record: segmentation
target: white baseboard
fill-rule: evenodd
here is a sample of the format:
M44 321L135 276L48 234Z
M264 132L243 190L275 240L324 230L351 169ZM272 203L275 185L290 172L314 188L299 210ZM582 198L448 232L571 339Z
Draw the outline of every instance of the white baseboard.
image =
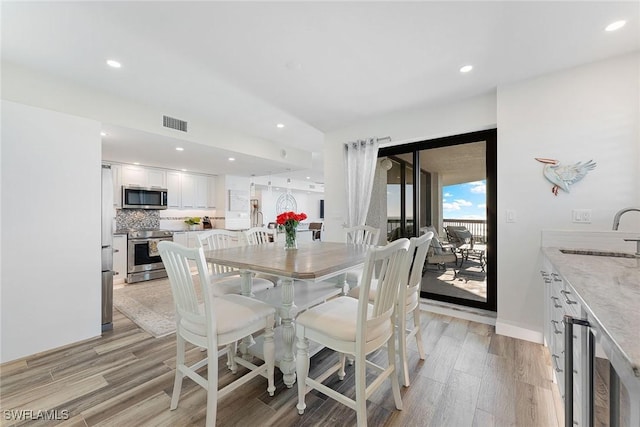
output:
M495 313L484 310L467 307L424 299L421 299L420 310L426 311L476 322L491 325L495 325Z
M543 342L543 333L516 326L503 322L499 320L496 320L495 325L497 334L511 337L532 342L540 344L544 343Z

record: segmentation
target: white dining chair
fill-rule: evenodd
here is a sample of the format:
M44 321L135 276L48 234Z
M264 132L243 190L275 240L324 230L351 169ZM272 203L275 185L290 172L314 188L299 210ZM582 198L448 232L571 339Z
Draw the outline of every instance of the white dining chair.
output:
M351 227L346 229L346 239L347 243L353 244L373 246L377 246L379 241L380 229L365 225ZM361 280L363 271L362 268L356 268L346 273L344 277L344 281L343 285L345 293L359 284Z
M268 384L267 391L272 397L275 391L274 380L275 350L274 345L274 328L275 309L255 299L233 294L216 296L210 291L210 276L202 248L186 248L173 242L163 241L157 245L169 278L175 306L177 352L175 379L170 407L171 411L177 408L184 376L188 377L207 390L207 404L206 427L215 426L218 400L259 375L266 376ZM218 390L218 347L231 345L246 336L264 330L264 363L258 366L234 354L229 356L234 363L248 368L249 372ZM207 349L207 357L191 366L186 365L184 345L188 342ZM190 270L190 263L196 263L200 279L200 289L204 303L198 303L196 284ZM207 365L207 378L202 376L196 371Z
M365 225L351 227L346 229L347 242L354 244L360 244L377 246L379 242L380 229Z
M406 280L400 288L398 295L398 303L396 319L396 326L398 330L399 359L401 376L405 387L410 387L410 380L408 370L408 356L407 345L410 339L415 338L421 360L425 360L425 355L420 326L419 301L422 276L427 253L433 236L433 232L428 232L418 237L411 237L408 252L408 261L402 273ZM374 279L369 290L369 302L374 303L377 291L377 281ZM349 291L349 296L359 299L362 287L358 286ZM413 328L407 328L407 319L412 316Z
M357 411L357 426L367 426L366 401L371 395L386 379L390 379L396 408L402 410L402 404L395 362L395 329L393 316L397 301L400 284L406 281L401 275L407 261L407 251L409 244L408 239L400 239L382 247L371 247L368 251L365 263L361 297L357 300L348 296L341 296L306 311L298 316L296 321L297 355L296 368L298 384L298 413L303 414L306 407L305 396L312 388ZM316 379L309 378L309 339L340 353L339 361ZM340 381L345 377L345 355L352 355L355 360L355 382L356 396L354 400L321 383L337 371ZM366 359L366 355L384 346L388 349L388 363L386 367L376 365ZM372 305L367 298L374 274L376 264L380 265L376 297ZM371 368L380 375L367 387L366 380L366 368Z
M243 232L249 245L265 244L275 240L274 232L264 227L253 227Z
M246 244L251 245L260 245L270 243L276 241L275 230L271 230L267 228L263 227L253 227L243 232L244 236L244 240ZM254 275L254 279L257 278L265 279L272 282L274 285L278 285L281 279L277 276L259 273L261 274Z
M231 267L210 263L213 279L212 288L215 295L236 294L242 294L242 279L239 270ZM197 234L197 244L205 250L225 249L230 247L244 244L245 240L243 233L229 230L216 229ZM252 277L252 292L258 292L275 287L273 281L264 278L256 277Z

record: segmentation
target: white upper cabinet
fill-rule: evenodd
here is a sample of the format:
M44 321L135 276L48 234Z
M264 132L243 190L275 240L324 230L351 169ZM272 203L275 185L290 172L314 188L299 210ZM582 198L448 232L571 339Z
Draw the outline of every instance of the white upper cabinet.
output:
M196 197L195 180L193 175L186 174L182 174L181 187L181 194L182 208L196 208Z
M216 208L216 196L217 198L216 189L216 177L214 176L208 176L207 179L208 186L207 193L207 208Z
M168 171L167 174L168 208L182 208L181 199L181 173L172 171Z
M202 176L198 175L193 177L195 186L194 190L195 196L195 208L208 208L208 180L206 176Z
M167 208L172 209L204 209L216 207L216 177L209 175L199 175L170 170L159 169L125 164L112 165L114 181L114 206L121 207L121 186L132 186L166 188L168 192Z
M132 165L123 165L122 170L122 185L130 186L166 188L166 170L148 168Z

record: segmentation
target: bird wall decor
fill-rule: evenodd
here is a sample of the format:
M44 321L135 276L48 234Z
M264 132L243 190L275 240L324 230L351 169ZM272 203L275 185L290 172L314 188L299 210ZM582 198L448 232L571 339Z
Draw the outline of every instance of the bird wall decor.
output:
M553 184L552 191L556 197L560 188L567 192L570 192L570 185L574 184L584 178L588 172L592 170L596 167L596 163L591 160L584 163L580 162L570 165L561 165L558 160L543 158L534 158L540 162L545 163L543 170L543 174L547 180Z

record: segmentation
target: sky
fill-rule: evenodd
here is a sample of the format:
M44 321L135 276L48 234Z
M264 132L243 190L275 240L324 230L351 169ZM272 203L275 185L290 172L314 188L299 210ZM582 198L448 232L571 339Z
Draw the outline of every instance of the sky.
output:
M443 218L448 219L486 219L486 180L472 182L443 187Z
M443 187L443 219L486 219L486 180L478 181ZM388 210L387 214L389 218L400 218L399 206L400 202L399 185L389 185L388 188L387 198ZM411 196L412 188L408 185L408 210L411 211Z

